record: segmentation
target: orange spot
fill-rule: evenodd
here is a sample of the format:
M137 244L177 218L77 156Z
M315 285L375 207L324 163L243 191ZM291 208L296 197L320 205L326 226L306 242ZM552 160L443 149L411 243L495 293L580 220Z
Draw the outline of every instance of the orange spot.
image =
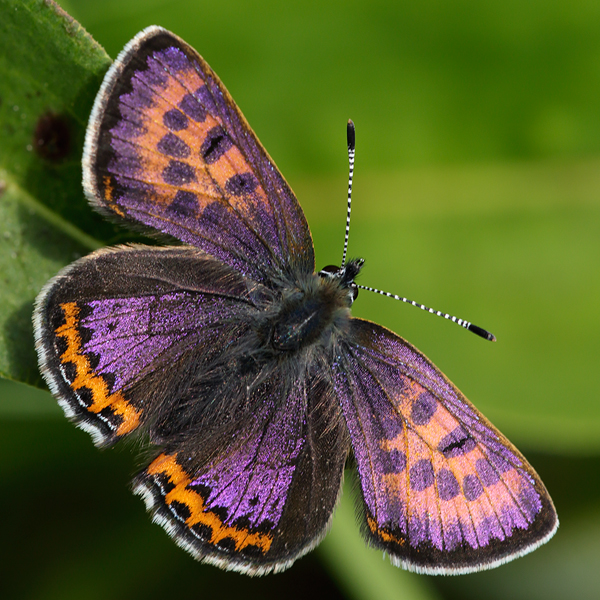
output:
M105 175L103 179L105 199L109 204L113 201L112 196L113 189L114 189L111 184L111 177L107 175Z
M70 386L74 391L85 387L91 391L93 403L86 409L93 413L98 413L108 407L123 419L117 430L116 435L124 435L135 429L139 424L140 413L126 400L120 392L109 393L108 386L105 380L94 372L86 355L81 352L81 339L78 329L79 306L74 302L60 304L65 316L65 323L55 330L56 335L65 339L67 343L67 348L60 358L61 363L72 362L76 368L76 376Z
M415 381L408 378L403 378L404 385L399 392L394 392L392 398L395 406L401 414L410 414L410 410L413 404L419 397L422 394L426 391L424 387Z
M403 398L407 401L412 402L416 401L420 395L426 391L420 384L415 381L411 380L408 386L403 388L401 394Z
M378 537L385 542L392 542L400 545L404 545L406 540L403 538L399 538L384 530L379 528L375 520L371 517L367 515L367 524L372 533Z
M381 449L384 451L389 452L393 450L402 451L406 449L406 436L404 432L399 434L395 438L389 439L385 439L381 440L379 444Z
M168 455L162 454L151 463L147 470L150 475L165 474L176 487L164 497L167 504L175 501L185 504L190 511L190 515L186 521L186 526L191 527L198 523L209 526L212 532L209 543L215 544L225 538L234 539L236 552L250 545L258 546L265 554L269 549L272 542L272 536L258 533L249 533L248 529L225 525L218 515L206 509L202 496L187 487L191 481L187 474L176 461L176 455Z
M123 217L125 216L124 212L118 207L113 198L114 187L112 185L112 180L109 175L105 175L103 179L104 189L104 199L107 203L111 209L119 215Z

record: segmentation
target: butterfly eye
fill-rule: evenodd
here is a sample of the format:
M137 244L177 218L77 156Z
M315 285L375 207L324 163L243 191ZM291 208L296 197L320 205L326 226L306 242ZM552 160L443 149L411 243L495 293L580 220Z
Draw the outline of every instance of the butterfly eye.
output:
M337 280L340 286L348 290L349 307L356 300L359 291L358 287L354 282L355 277L364 263L363 258L348 262L345 267L339 267L332 265L327 266L320 270L318 274L321 278L327 278L331 280Z
M343 268L333 265L328 265L320 270L318 274L320 277L327 278L331 278L339 275Z

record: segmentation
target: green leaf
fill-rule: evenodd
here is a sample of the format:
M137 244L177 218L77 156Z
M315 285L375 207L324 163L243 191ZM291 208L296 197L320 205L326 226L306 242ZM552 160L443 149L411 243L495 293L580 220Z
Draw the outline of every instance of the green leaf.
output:
M63 266L93 249L95 244L71 224L59 222L54 214L34 200L28 193L4 176L3 187L0 193L0 376L44 387L39 374L33 341L31 317L34 299L45 282Z
M104 73L110 64L110 58L82 27L53 2L0 0L0 107L0 168L6 171L12 183L29 194L33 199L45 205L95 238L110 238L115 230L81 202L81 157L84 135L91 107Z
M92 212L83 200L80 162L84 133L93 99L110 59L84 29L53 2L30 1L22 2L2 0L0 6L0 169L0 375L43 387L38 371L32 337L31 316L34 299L43 284L63 266L99 245L94 238L113 239L116 229Z
M35 419L53 419L64 421L64 413L60 407L47 391L28 385L0 378L0 422L5 421L13 422L26 420L31 422Z

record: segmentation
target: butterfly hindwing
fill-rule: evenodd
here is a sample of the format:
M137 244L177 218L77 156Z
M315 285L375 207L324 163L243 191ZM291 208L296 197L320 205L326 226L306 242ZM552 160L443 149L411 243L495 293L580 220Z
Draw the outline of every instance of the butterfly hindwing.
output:
M537 474L513 445L473 407L457 388L420 352L390 331L367 321L352 319L351 328L334 367L335 386L350 433L359 473L364 504L365 534L370 543L387 551L395 563L415 571L432 574L466 573L492 567L532 550L552 536L558 524L552 501Z
M150 227L202 249L260 283L271 283L275 274L291 272L311 273L314 269L314 257L310 232L303 213L293 193L258 140L220 80L198 53L181 39L160 27L150 27L140 33L127 45L107 73L90 118L84 153L84 188L91 203L103 212L126 219L131 223Z
M349 446L345 428L335 405L331 384L308 371L303 378L297 366L288 365L295 377L284 377L287 367L275 373L271 364L256 364L244 372L232 373L223 365L223 373L212 378L212 388L204 390L206 402L227 392L232 406L239 407L235 414L226 410L201 428L184 430L185 439L173 433L170 439L163 440L164 450L134 482L135 492L143 497L156 522L161 523L179 544L200 560L249 574L262 574L287 568L294 560L314 547L324 537L340 488L344 465Z
M262 286L247 281L243 276L199 250L188 247L156 248L137 246L100 250L70 265L47 284L37 300L34 319L40 365L47 381L69 417L92 434L97 444L108 444L138 428L151 415L156 421L175 397L185 393L189 377L209 364L216 352L245 334L252 314L258 311Z

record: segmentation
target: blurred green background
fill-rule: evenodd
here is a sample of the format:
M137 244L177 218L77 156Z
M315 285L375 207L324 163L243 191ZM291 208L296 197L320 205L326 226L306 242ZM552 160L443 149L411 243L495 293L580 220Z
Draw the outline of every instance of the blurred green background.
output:
M36 373L29 318L33 300L41 285L65 263L99 245L132 239L90 214L80 189L80 154L85 121L109 60L79 30L42 1L0 0L0 374L0 473L1 539L0 592L3 598L60 599L199 597L405 599L462 598L593 599L600 597L600 409L598 401L600 334L600 3L583 0L479 1L474 0L277 2L267 1L66 0L60 3L113 58L135 33L153 23L169 28L194 46L217 72L297 194L312 228L319 266L340 263L343 240L347 167L344 124L352 117L358 130L350 253L368 260L360 281L467 318L497 334L493 345L416 309L362 291L353 311L392 328L424 351L528 457L553 495L562 525L554 539L534 553L493 571L451 578L417 576L395 568L362 543L353 516L350 483L326 542L283 574L255 580L196 563L148 520L141 502L129 493L128 482L141 465L133 444L98 452L87 435L67 422ZM65 148L54 138L41 150L43 115L63 117L70 135Z

